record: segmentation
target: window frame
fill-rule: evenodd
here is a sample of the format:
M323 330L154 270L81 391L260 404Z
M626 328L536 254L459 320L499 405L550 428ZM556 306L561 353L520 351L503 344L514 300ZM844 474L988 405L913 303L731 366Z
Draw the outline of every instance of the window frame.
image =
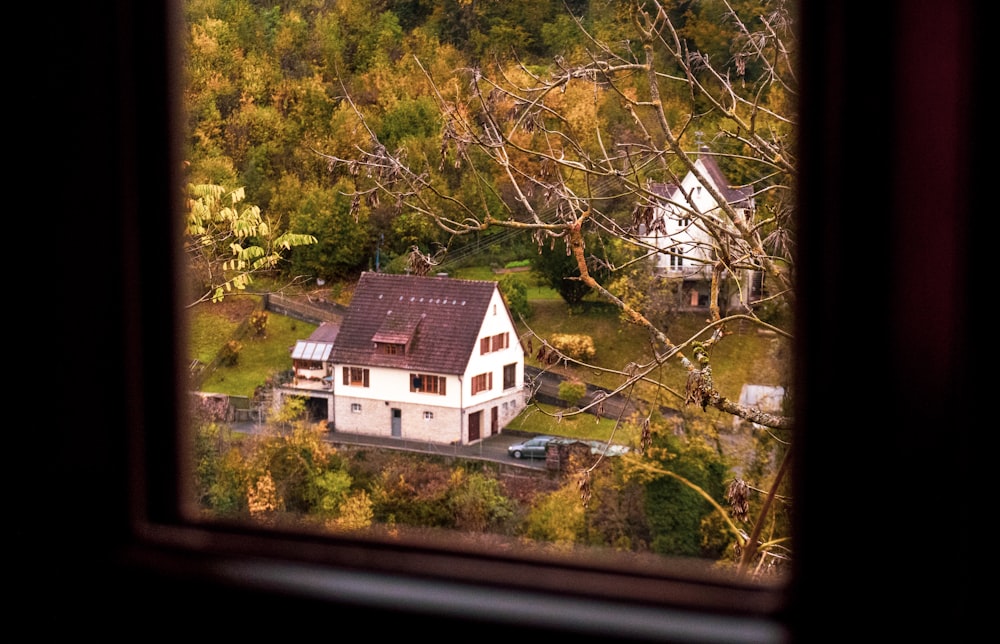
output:
M349 387L357 387L370 388L370 368L347 366L342 366L342 385Z
M974 66L961 26L976 23L974 5L960 0L920 13L897 1L867 14L865 20L846 20L838 3L804 3L800 8L806 62L825 72L804 80L802 202L811 209L800 240L803 282L816 290L802 289L801 350L811 369L798 368L797 419L816 424L797 448L798 565L789 588L746 586L693 565L659 571L619 565L581 567L556 557L528 561L518 556L346 538L332 539L192 521L181 509L186 436L180 308L184 303L171 268L178 262L172 243L176 236L178 157L170 125L178 123L169 24L181 24L175 2L152 0L119 11L113 21L88 8L60 7L68 25L51 34L85 40L74 52L66 82L86 67L87 99L76 117L76 145L61 146L80 171L67 195L85 195L96 185L118 190L122 256L92 260L109 275L119 275L123 304L110 304L107 328L90 330L107 363L103 389L125 393L97 406L91 388L69 394L108 416L90 438L119 446L106 452L68 436L68 445L83 447L60 476L92 473L94 464L77 462L83 452L113 470L84 509L67 508L58 526L38 518L38 527L36 575L58 569L65 583L56 592L91 589L65 598L90 607L109 597L141 611L145 629L183 617L183 590L214 598L213 590L234 599L281 598L269 606L281 612L300 602L314 618L319 606L362 607L376 615L402 606L427 630L475 616L477 625L520 632L528 625L553 632L648 641L718 642L812 640L834 633L864 634L876 624L892 625L893 634L950 632L955 638L979 618L963 584L974 556L960 524L944 555L949 565L913 571L928 545L901 532L926 504L897 494L890 505L873 490L892 489L912 473L913 463L935 462L933 494L956 516L970 516L968 459L974 460L974 414L966 411L969 358L961 331L972 302L946 273L939 293L955 293L953 312L905 295L914 286L894 271L921 266L929 255L916 241L888 224L894 216L914 229L957 235L972 224L969 187L986 171L953 158L938 132L916 126L927 112L952 140L973 141L948 93ZM901 261L863 269L885 280L886 300L867 304L862 323L846 311L857 304L857 287L845 276L854 260L843 219L857 215L841 188L849 183L852 145L863 149L874 140L889 142L888 189L866 204L868 237L892 247ZM881 379L899 408L857 421L868 450L851 454L851 477L843 477L844 462L828 463L829 453L843 453L843 436L822 417L857 371L844 350L871 336L886 338L878 354ZM847 42L885 42L892 65L933 63L936 92L900 73L865 82L856 71L869 52L853 50ZM846 547L830 521L847 515L873 542L894 544L889 560L883 548ZM924 376L937 385L940 402L923 400L903 386L916 382L906 369L919 352ZM943 246L944 268L961 274L965 266L960 249ZM852 610L816 620L810 610L829 609L830 592ZM68 544L65 527L84 517L93 531ZM934 342L911 342L924 337L953 338L954 351L934 351ZM924 181L934 162L969 173L934 172L933 186ZM170 603L151 601L162 585L175 594ZM101 575L112 576L118 590L99 592ZM864 128L847 129L852 116L863 116ZM67 91L63 85L49 90L54 102ZM947 419L950 443L936 435ZM923 320L921 330L902 323L909 318ZM901 448L910 459L897 467ZM82 348L96 359L98 348Z
M641 638L700 627L730 642L779 641L785 629L773 621L783 604L779 590L771 585L734 580L697 562L683 562L657 571L645 566L598 562L579 563L535 554L500 552L489 554L447 539L418 544L387 540L298 534L291 536L245 525L237 526L196 521L177 506L178 491L171 482L184 480L188 428L181 414L151 413L153 409L183 410L182 395L174 391L185 366L178 360L180 343L148 342L141 334L134 339L157 349L145 352L141 371L144 406L134 412L147 421L134 424L137 456L131 475L144 482L133 497L134 546L146 556L141 565L167 571L192 554L213 565L206 575L225 587L266 589L286 597L312 597L324 603L405 606L436 621L455 619L456 605L468 616L493 624L493 630L523 619L537 630ZM180 327L179 306L148 296L152 293L176 292L172 274L164 279L161 266L174 266L173 250L162 247L160 256L148 251L136 259L144 270L161 275L161 289L144 280L146 312L155 319L164 313ZM708 610L724 617L703 626L693 626L697 617L685 615L695 595L699 611ZM168 181L177 173L162 172L162 201L177 209L177 198ZM176 454L174 467L163 467L163 454ZM162 239L181 238L174 230ZM148 84L156 77L143 69ZM358 553L368 553L359 568ZM163 139L158 149L170 147ZM152 94L168 101L163 92ZM523 632L519 623L513 632Z
M516 377L517 379L517 363L510 363L503 366L503 389L506 390L517 387Z
M447 377L423 373L411 373L409 375L409 380L410 392L423 394L447 396ZM430 387L429 383L435 383Z
M492 371L488 371L471 377L470 386L471 395L478 395L479 393L491 391L493 384Z

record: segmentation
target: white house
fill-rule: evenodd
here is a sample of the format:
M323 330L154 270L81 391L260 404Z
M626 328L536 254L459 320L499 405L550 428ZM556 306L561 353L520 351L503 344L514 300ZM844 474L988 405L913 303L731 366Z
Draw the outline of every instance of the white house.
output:
M310 390L307 395L329 399L328 421L334 431L396 437L433 442L468 444L500 432L523 408L524 354L510 313L495 282L366 272L359 279L348 311L330 342L311 338L298 343L293 351L297 388Z
M707 146L701 146L695 165L698 175L690 170L679 184L671 183L653 183L649 190L659 197L658 204L647 210L645 218L639 225L639 232L644 241L661 250L656 259L656 271L664 276L683 279L684 305L693 308L703 308L709 306L712 267L716 260L715 242L709 231L710 222L725 230L732 228L718 201L699 179L698 174L746 220L752 219L756 207L751 189L730 186ZM761 274L753 271L743 271L742 275L726 277L738 277L743 288L737 290L729 304L752 301L760 294Z

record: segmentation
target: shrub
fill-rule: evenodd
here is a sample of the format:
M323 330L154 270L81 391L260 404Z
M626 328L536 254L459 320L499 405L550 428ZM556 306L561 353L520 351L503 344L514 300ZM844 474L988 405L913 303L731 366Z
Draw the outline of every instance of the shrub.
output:
M236 365L239 360L239 355L243 347L242 343L236 340L229 340L223 347L220 352L219 363L222 366L231 367Z
M590 335L574 334L553 334L550 339L550 345L563 354L575 360L587 360L593 358L596 353L593 339Z
M567 403L571 407L576 407L586 393L586 384L579 380L571 380L567 379L562 381L559 385L558 394L559 398Z
M262 309L258 309L253 312L250 317L250 325L256 337L266 338L266 334L268 319L268 312Z

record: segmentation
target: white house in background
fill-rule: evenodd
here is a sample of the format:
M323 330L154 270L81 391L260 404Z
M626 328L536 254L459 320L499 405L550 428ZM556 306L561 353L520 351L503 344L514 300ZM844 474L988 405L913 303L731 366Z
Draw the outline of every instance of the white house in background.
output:
M692 308L707 308L709 304L712 267L715 262L714 240L707 230L704 218L721 222L723 227L732 228L718 202L693 171L689 171L679 185L672 183L654 183L648 188L661 199L657 205L647 210L644 220L640 222L639 233L644 241L660 249L656 262L656 271L664 276L683 279L684 306ZM755 209L753 194L749 188L731 187L706 146L701 146L695 167L700 175L746 220L751 220ZM735 276L744 288L735 290L728 304L733 305L754 300L759 296L762 283L760 272L743 271L742 275Z
M307 395L325 397L329 402L328 422L335 431L447 443L469 444L497 433L523 409L524 354L510 313L495 282L365 272L358 283L348 310L331 341L314 339L298 343L293 354L297 384L295 389L285 389L282 393L302 395L302 387L311 388Z

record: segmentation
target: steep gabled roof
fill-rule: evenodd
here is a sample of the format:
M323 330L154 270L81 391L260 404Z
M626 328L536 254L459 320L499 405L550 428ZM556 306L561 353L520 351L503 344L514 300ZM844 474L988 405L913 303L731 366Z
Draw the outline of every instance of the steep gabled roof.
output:
M478 335L497 285L492 281L469 280L364 272L358 282L348 311L341 324L331 357L334 363L388 367L435 373L462 374L477 345ZM391 356L375 344L384 343L406 345L406 351Z
M734 187L730 185L726 177L718 165L714 157L708 154L701 154L696 162L699 170L714 186L726 200L736 208L748 208L752 197L752 190L748 188ZM652 191L663 196L669 200L687 206L688 202L680 186L672 183L658 183L651 186ZM701 152L708 152L708 148L702 145Z

